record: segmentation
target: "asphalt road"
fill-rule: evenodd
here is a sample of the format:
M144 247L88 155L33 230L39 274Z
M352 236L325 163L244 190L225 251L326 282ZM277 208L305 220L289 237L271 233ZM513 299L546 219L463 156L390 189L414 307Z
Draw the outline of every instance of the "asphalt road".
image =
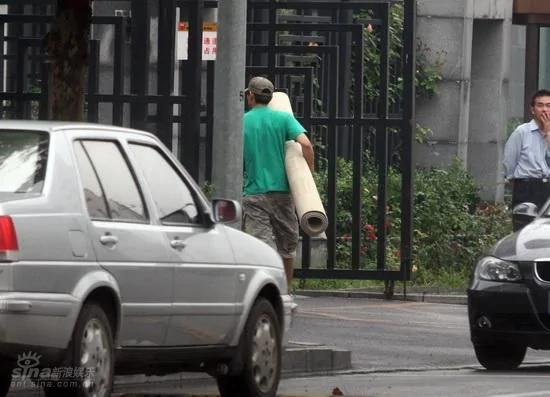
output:
M290 340L314 342L352 350L352 363L355 370L381 370L440 369L473 366L478 364L470 342L467 315L467 307L463 305L437 304L430 303L323 297L310 298L298 297L298 315L290 332ZM526 358L526 362L547 362L550 366L550 352L529 350Z
M550 366L524 368L513 372L495 373L479 370L469 370L439 371L435 370L416 372L394 372L360 375L361 374L289 379L282 380L279 389L279 397L337 397L333 392L337 389L346 397L409 397L414 396L429 397L550 397ZM183 397L212 397L217 396L216 390L213 384L208 385L202 384L187 384L180 388L158 388L149 394L139 394L131 393L119 395L125 397L155 397L160 396Z
M366 397L381 396L387 397L434 396L456 397L469 396L492 397L527 397L550 396L550 352L529 350L524 364L519 370L503 373L485 371L478 364L469 340L466 306L458 305L327 297L298 297L298 313L288 338L295 342L321 344L352 350L353 369L345 373L303 378L283 379L279 389L280 397L329 397L336 387L346 396ZM194 375L173 384L155 384L117 387L118 395L148 397L164 395L179 396L215 396L217 390L212 379ZM24 395L40 396L39 392Z

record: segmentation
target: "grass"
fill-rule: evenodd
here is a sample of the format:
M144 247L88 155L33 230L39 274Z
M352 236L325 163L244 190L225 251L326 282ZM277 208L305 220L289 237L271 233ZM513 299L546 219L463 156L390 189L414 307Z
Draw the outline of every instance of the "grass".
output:
M413 273L413 279L406 282L406 288L411 291L416 290L443 291L465 291L468 286L470 278L470 269L452 269L448 268L435 271L430 271L426 270ZM384 281L376 280L309 279L293 279L293 287L298 290L304 289L311 290L340 290L363 289L378 291L384 291ZM401 280L395 283L395 290L399 291L403 289L404 284Z

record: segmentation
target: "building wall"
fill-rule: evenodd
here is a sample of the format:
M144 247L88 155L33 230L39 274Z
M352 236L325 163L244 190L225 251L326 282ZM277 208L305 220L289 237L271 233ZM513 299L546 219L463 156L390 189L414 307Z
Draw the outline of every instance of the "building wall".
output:
M525 78L525 66L526 44L526 30L525 26L516 25L512 25L511 34L511 46L510 85L510 100L508 112L508 136L516 124L523 119L524 100Z
M477 179L482 199L502 201L504 192L501 164L503 148L508 131L508 119L522 114L523 80L521 64L523 60L520 37L522 33L512 26L512 16L513 0L418 0L417 35L430 48L434 57L440 51L444 52L443 79L436 95L431 99L417 101L417 123L432 129L433 135L428 144L417 144L414 149L415 164L420 167L447 166L457 157Z

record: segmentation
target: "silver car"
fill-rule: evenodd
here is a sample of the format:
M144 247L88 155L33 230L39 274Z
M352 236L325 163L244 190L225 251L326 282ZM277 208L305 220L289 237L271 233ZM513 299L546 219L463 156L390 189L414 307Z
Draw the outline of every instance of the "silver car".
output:
M47 396L109 396L112 390L114 374L142 373L159 375L179 371L204 371L216 377L222 396L275 396L281 371L282 339L290 324L293 302L288 293L281 259L274 250L258 240L224 224L239 219L241 210L238 202L215 199L211 205L179 163L154 135L141 131L91 124L15 121L0 122L0 396L5 396L12 385L27 378L43 388Z

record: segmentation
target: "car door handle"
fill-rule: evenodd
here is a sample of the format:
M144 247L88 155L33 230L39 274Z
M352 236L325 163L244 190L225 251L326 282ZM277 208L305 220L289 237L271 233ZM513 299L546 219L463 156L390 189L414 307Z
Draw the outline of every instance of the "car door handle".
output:
M114 245L118 243L118 237L110 234L105 234L100 237L100 242L104 245Z
M173 239L175 240L171 240L170 245L175 249L181 249L185 248L187 244L186 243L185 241L178 239Z

